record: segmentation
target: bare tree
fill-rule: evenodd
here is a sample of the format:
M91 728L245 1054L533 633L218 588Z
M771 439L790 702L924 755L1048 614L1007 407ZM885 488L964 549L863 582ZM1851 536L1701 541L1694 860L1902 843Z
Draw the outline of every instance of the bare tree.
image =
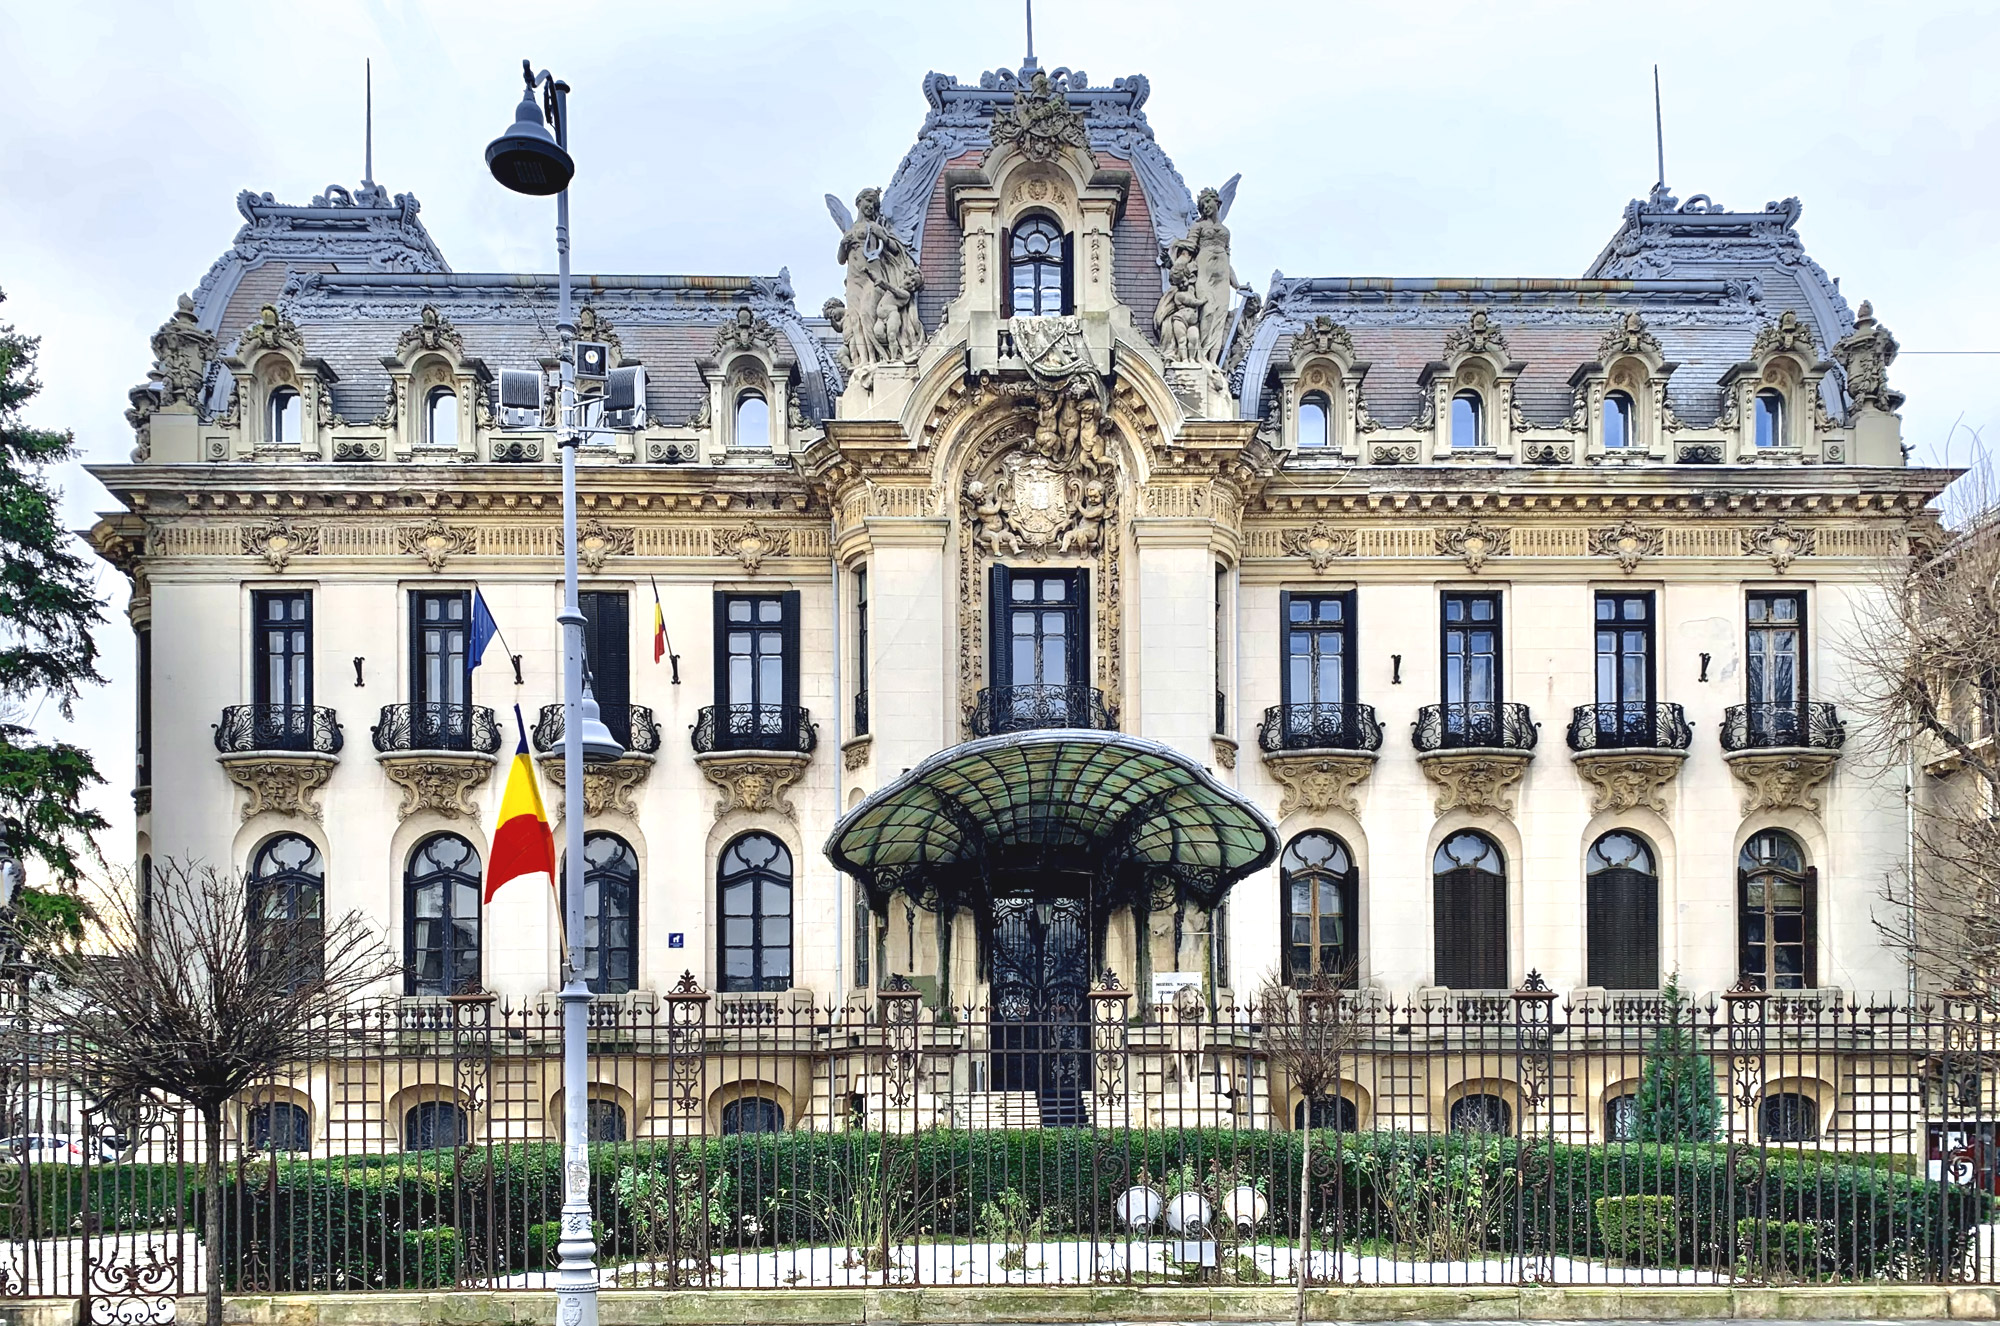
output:
M1918 979L1930 989L1966 989L1991 1011L2000 1012L2000 791L2000 544L2000 507L1988 465L1977 465L1952 487L1946 507L1959 526L1919 540L1915 555L1888 577L1845 648L1855 672L1856 709L1869 720L1873 756L1910 768L1910 861L1884 885L1885 908L1875 918L1884 940L1905 955Z
M1291 1086L1302 1095L1302 1162L1299 1193L1296 1321L1304 1326L1309 1272L1311 1220L1310 1199L1315 1107L1322 1102L1337 1098L1343 1062L1351 1053L1359 1036L1359 1022L1339 979L1322 973L1305 979L1296 987L1287 986L1275 976L1265 978L1258 997L1266 1047L1274 1067L1283 1071Z
M332 1019L357 995L397 970L387 951L356 912L328 923L317 905L252 909L252 893L240 876L169 859L153 865L149 905L126 891L111 890L82 934L45 936L31 947L32 962L51 979L26 1032L32 1043L15 1049L102 1100L115 1103L177 1098L201 1118L206 1157L204 1183L207 1322L222 1321L223 1247L221 1189L224 1109L233 1098L287 1066L311 1058Z

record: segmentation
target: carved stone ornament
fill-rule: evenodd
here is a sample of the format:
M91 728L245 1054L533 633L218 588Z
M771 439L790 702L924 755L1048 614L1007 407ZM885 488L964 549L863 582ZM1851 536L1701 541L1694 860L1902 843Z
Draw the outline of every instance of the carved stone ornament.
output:
M1628 312L1621 320L1618 326L1606 333L1598 348L1597 356L1600 363L1606 364L1620 355L1637 354L1657 357L1662 354L1662 347L1646 326L1643 318L1638 312Z
M329 779L337 761L333 756L310 754L281 754L261 753L251 757L225 756L220 761L227 777L247 794L240 816L245 822L266 811L321 822L323 812L316 793Z
M854 213L831 194L825 196L829 211L842 232L835 259L846 267L844 298L837 327L842 336L841 367L857 372L882 363L900 363L915 360L926 337L915 298L925 282L915 257L882 208L882 190L869 186L856 196Z
M1271 752L1264 755L1265 766L1284 788L1277 817L1282 819L1300 810L1321 811L1337 809L1352 815L1359 813L1356 789L1371 773L1377 758L1369 753L1328 754L1324 753Z
M803 776L811 756L794 752L709 752L694 757L706 777L723 791L716 808L717 821L737 811L754 812L774 811L789 819L797 820L797 808L786 794L789 787Z
M1421 753L1418 758L1423 771L1436 787L1435 812L1440 815L1456 809L1478 814L1497 813L1512 817L1519 785L1531 758L1527 753L1446 751Z
M1443 345L1443 356L1448 361L1460 355L1489 354L1505 359L1508 353L1507 341L1501 330L1492 323L1488 312L1482 308L1471 313L1466 325L1448 332Z
M1346 328L1334 322L1330 316L1321 313L1309 324L1294 332L1290 349L1291 362L1295 365L1302 364L1307 358L1317 355L1341 354L1352 356L1354 349L1352 338Z
M243 333L236 354L239 359L246 360L259 351L268 350L288 351L297 356L304 357L304 338L289 318L279 313L275 306L267 304L261 308L258 320L250 324Z
M584 772L583 798L586 816L599 816L611 811L637 819L638 810L634 797L635 790L644 783L654 763L653 758L640 754L630 753L616 760L602 763L587 763ZM553 803L555 816L560 819L564 813L565 763L561 757L544 760L544 775L555 792Z
M476 820L479 813L468 798L471 791L487 781L496 761L492 756L474 752L446 754L428 753L422 756L384 755L377 758L389 780L403 792L398 810L399 820L405 820L420 811L433 811L445 817Z
M1066 147L1089 151L1089 135L1082 113L1069 106L1066 96L1052 87L1046 71L1037 71L1025 86L1016 86L1012 105L995 109L991 124L991 140L995 149L1011 144L1030 160L1048 162Z
M422 525L401 527L397 530L398 547L402 552L420 557L432 572L441 572L450 557L459 554L475 554L478 550L477 531L471 527L447 525L441 517L434 516Z
M863 735L851 739L842 745L843 768L850 773L858 770L867 762L872 752L872 735Z
M608 526L602 519L594 517L581 523L578 528L578 559L580 567L589 574L600 573L611 555L632 555L635 545L635 530L631 527Z
M719 361L739 352L760 352L774 359L778 355L780 341L779 334L768 321L755 316L749 307L740 307L733 319L721 325L716 334L712 349L713 357Z
M1820 786L1831 776L1839 755L1831 751L1782 751L1758 750L1726 753L1725 758L1736 778L1743 784L1742 811L1746 816L1761 810L1798 809L1816 814L1821 811Z
M1286 555L1308 559L1316 573L1324 573L1337 559L1355 556L1357 543L1354 531L1333 528L1324 521L1318 521L1309 527L1284 529L1280 534L1280 546Z
M1816 555L1818 533L1815 529L1794 527L1782 518L1771 524L1740 531L1742 555L1767 557L1775 572L1782 576L1797 557Z
M585 304L577 315L577 325L576 338L581 341L603 343L610 349L609 362L615 366L621 364L623 359L622 342L610 322L606 319L590 304Z
M789 529L765 527L753 520L738 526L711 530L711 549L715 556L735 556L749 574L755 574L766 557L790 556L793 545L793 534Z
M184 293L179 297L175 311L154 335L151 344L155 360L148 379L158 389L160 405L198 404L208 364L216 349L216 338L198 324L192 298Z
M1680 754L1635 753L1627 751L1578 752L1574 759L1579 775L1594 788L1592 812L1623 811L1643 807L1664 815L1668 810L1664 793L1674 782L1686 757Z
M1759 332L1754 340L1751 353L1754 360L1761 360L1769 354L1784 352L1798 355L1810 360L1816 357L1817 347L1811 328L1800 320L1795 312L1787 310L1773 323L1766 324Z
M1858 312L1854 331L1834 345L1831 353L1845 373L1848 394L1856 407L1868 406L1885 412L1893 412L1903 404L1904 395L1889 389L1886 371L1899 352L1899 345L1891 333L1875 319L1871 303L1863 300Z
M421 309L418 322L407 329L400 335L395 347L395 356L408 365L416 355L426 352L441 352L449 355L455 360L461 360L466 356L462 339L451 323L432 304L425 304Z
M1212 738L1212 750L1216 766L1225 770L1234 770L1237 764L1238 750L1237 744L1233 739L1215 734Z
M241 532L243 553L262 557L273 572L283 573L293 555L314 555L320 552L321 532L318 526L298 526L288 519L280 518L273 521L247 526Z
M1660 528L1642 526L1629 518L1617 525L1592 528L1588 533L1587 547L1590 555L1615 557L1622 571L1632 574L1644 558L1661 556L1664 548L1663 532Z
M1459 558L1470 572L1477 573L1490 557L1507 555L1511 550L1511 529L1504 527L1490 527L1476 518L1466 524L1437 530L1434 536L1434 544L1437 554Z
M1008 323L1016 350L1030 378L1041 386L1056 386L1075 376L1094 373L1080 315L1052 315L1014 318Z

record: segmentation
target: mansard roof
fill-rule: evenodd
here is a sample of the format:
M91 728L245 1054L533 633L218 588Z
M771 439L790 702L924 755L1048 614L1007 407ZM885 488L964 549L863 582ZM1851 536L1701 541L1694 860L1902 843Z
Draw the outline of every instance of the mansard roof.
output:
M1619 229L1582 278L1434 278L1272 277L1263 317L1234 380L1244 418L1261 418L1269 407L1268 368L1287 354L1292 334L1323 314L1350 331L1356 359L1370 363L1364 391L1370 413L1385 426L1403 426L1422 404L1419 380L1425 365L1442 357L1444 338L1482 308L1507 337L1511 358L1525 364L1514 397L1531 426L1557 426L1572 411L1571 373L1595 359L1602 338L1626 312L1639 312L1675 370L1667 394L1678 416L1695 425L1708 425L1722 409L1721 375L1749 357L1759 330L1789 310L1813 329L1821 354L1854 329L1854 318L1836 283L1806 253L1795 226L1802 209L1797 199L1768 203L1761 212L1733 212L1699 194L1685 204L1656 187L1647 199L1630 202ZM1829 410L1844 414L1836 373L1825 383Z

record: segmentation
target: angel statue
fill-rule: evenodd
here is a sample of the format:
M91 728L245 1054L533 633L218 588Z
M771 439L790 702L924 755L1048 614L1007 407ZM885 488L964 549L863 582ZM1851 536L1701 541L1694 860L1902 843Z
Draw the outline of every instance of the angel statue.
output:
M912 253L881 216L881 190L872 187L862 190L855 200L855 215L832 194L825 195L829 211L842 233L835 258L846 266L844 314L842 320L843 360L849 369L915 358L923 340L922 325L915 312L914 296L924 283Z
M1184 238L1174 241L1167 250L1171 268L1187 264L1193 269L1193 287L1201 305L1195 358L1219 365L1228 329L1233 293L1249 288L1239 283L1230 261L1230 233L1223 221L1231 207L1240 176L1233 176L1220 190L1205 187L1196 198L1196 217ZM1172 311L1165 299L1156 315ZM1164 339L1167 329L1156 327Z

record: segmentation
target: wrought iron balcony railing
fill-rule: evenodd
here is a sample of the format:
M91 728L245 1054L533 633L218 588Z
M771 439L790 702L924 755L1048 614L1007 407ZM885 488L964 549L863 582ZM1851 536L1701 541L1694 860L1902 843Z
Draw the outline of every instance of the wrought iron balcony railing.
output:
M224 754L276 751L335 755L341 750L345 739L334 710L325 706L240 704L223 708L220 720L214 727L215 749Z
M1323 749L1373 752L1381 748L1383 733L1373 706L1357 703L1306 703L1270 707L1265 710L1258 743L1265 752Z
M1725 751L1734 751L1786 747L1800 747L1836 750L1844 744L1845 730L1833 704L1820 702L1805 702L1793 704L1747 704L1728 707L1721 725L1721 745Z
M1538 729L1526 704L1484 702L1430 705L1422 707L1413 725L1413 743L1420 752L1468 748L1487 748L1532 751L1538 742Z
M817 730L804 707L739 704L701 707L691 735L694 752L703 754L720 751L776 751L810 753L817 747Z
M969 726L977 737L1016 731L1072 728L1116 731L1116 713L1106 705L1101 690L1081 684L1043 684L984 688L978 691Z
M1682 707L1673 703L1616 702L1576 706L1567 733L1568 746L1576 752L1652 748L1684 750L1690 746L1692 734Z
M495 754L500 748L501 738L494 711L488 706L402 703L383 706L378 722L371 730L374 746L380 752L444 750Z
M613 705L601 707L601 719L612 735L628 753L655 754L660 749L661 735L650 706L629 704L623 706ZM535 750L542 753L561 753L565 729L563 704L550 704L541 708L530 738Z

